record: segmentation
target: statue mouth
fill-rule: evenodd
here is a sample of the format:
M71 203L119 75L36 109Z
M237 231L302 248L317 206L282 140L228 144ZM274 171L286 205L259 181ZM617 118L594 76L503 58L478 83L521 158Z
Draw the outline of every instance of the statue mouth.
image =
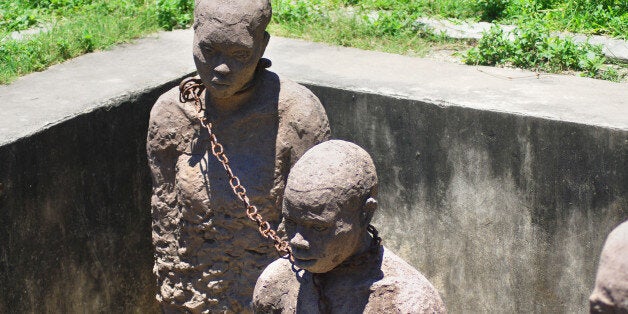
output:
M306 267L314 265L316 263L317 259L311 258L299 258L295 256L294 257L294 263L301 267Z
M231 85L227 82L222 80L216 79L218 78L213 78L210 83L214 87L221 88L225 88L230 86Z

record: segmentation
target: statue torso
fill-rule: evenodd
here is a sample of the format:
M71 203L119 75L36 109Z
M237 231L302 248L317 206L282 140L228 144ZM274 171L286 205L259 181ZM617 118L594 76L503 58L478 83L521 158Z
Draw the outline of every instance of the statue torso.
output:
M154 184L153 191L153 239L156 249L156 271L161 287L166 293L161 292L162 303L171 303L188 310L195 307L212 311L226 309L238 312L244 310L250 299L255 281L262 269L275 258L271 242L260 237L255 224L246 217L244 207L232 192L225 170L211 153L207 131L199 124L193 104L178 102L178 90L174 89L161 96L152 111L147 145ZM260 209L260 213L276 228L279 221L278 205L289 168L308 148L328 138L329 128L323 108L308 90L292 82L279 80L273 73L265 71L251 102L228 114L208 114L218 141L223 145L233 173L240 178L252 203ZM304 111L314 115L310 122L295 125L294 116L300 116ZM302 128L312 136L300 139L296 133ZM177 300L177 293L185 295Z
M438 293L425 277L397 256L384 248L382 256L372 257L360 265L333 271L324 275L324 279L316 284L312 274L303 271L299 276L293 273L287 260L281 259L274 262L263 272L257 283L254 294L254 307L258 313L268 313L275 309L282 313L320 313L321 307L327 306L334 313L445 313L445 307ZM324 302L320 297L321 290L325 297Z

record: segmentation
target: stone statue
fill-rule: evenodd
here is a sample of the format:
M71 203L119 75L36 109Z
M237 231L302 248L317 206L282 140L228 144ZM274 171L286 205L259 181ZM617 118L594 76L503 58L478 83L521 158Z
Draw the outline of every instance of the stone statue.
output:
M179 102L179 93L176 88L162 94L151 111L147 142L148 159L153 179L152 211L153 219L152 237L155 248L155 272L158 284L157 298L164 312L250 312L250 303L255 281L263 269L277 256L271 243L259 235L256 224L246 217L244 208L231 189L222 165L208 151L208 132L200 124L193 104ZM197 0L195 10L193 56L201 80L206 89L201 98L205 107L205 115L218 139L223 145L233 171L241 180L252 203L258 207L261 214L275 226L279 223L281 198L289 170L307 149L329 138L328 120L320 101L306 88L266 70L271 61L262 58L270 36L265 30L272 14L269 0Z
M595 288L589 299L591 313L628 313L628 221L625 221L617 227L608 235L601 253L598 270L595 282Z
M356 145L348 142L333 140L314 146L299 160L289 174L282 207L283 225L292 251L295 267L286 259L278 259L268 266L257 281L253 297L253 305L255 313L445 313L445 307L437 291L422 274L380 244L375 228L369 225L376 208L377 178L375 167L368 153Z

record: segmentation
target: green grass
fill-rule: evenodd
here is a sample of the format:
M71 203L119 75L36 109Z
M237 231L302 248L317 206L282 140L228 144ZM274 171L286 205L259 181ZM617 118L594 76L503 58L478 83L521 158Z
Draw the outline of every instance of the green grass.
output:
M434 46L453 49L461 49L466 46L463 41L450 39L425 29L415 21L421 14L420 7L414 7L413 2L401 0L358 1L344 0L318 0L307 1L273 0L273 19L268 29L273 35L298 38L356 48L419 56L423 56ZM404 10L397 9L405 3Z
M621 38L628 36L628 1L624 0L310 0L306 1L284 0L273 0L274 8L283 7L284 12L286 7L297 15L301 15L308 11L337 11L350 6L357 14L367 14L374 11L385 11L402 18L422 16L434 16L467 20L519 24L533 20L541 21L553 31L568 31L589 34L604 34ZM283 23L286 19L279 17L276 21ZM306 18L304 22L310 21Z
M466 55L466 61L471 64L502 64L547 71L581 71L588 76L614 79L612 69L604 66L605 61L598 48L590 45L577 45L569 40L559 40L549 36L549 31L571 31L589 34L604 34L624 38L628 35L628 0L272 0L274 14L269 29L273 35L300 38L346 46L419 56L423 56L432 49L466 50L470 46L467 42L448 39L423 28L415 22L418 17L429 16L470 20L481 20L515 24L520 27L515 43L507 43L495 33L491 33ZM121 42L125 42L157 30L188 27L192 19L193 0L0 0L0 83L9 83L20 75L44 69L51 65L90 51L104 49ZM9 39L10 32L44 25L51 30L19 41Z
M0 14L2 18L0 25L0 83L5 84L9 83L19 76L35 71L41 71L52 65L88 52L105 49L119 43L123 43L161 29L170 29L187 26L192 18L193 0L160 0L156 1L138 0L49 0L35 1L24 1L0 2ZM45 25L49 30L22 40L14 40L9 37L11 32L39 25Z
M344 7L335 7L328 3L312 1L308 3L303 2L295 3L280 1L273 1L273 21L270 25L269 30L275 36L295 37L315 41L356 48L419 56L425 55L433 45L447 45L457 47L463 47L459 42L440 36L435 35L430 32L418 31L418 26L414 22L418 15L409 11L384 11L370 15L365 11L349 11Z
M585 76L615 81L622 80L617 70L626 66L608 65L600 47L585 43L576 43L568 38L563 39L549 35L555 31L573 30L588 33L601 33L624 37L628 31L627 1L607 0L594 1L588 0L572 0L568 1L546 0L529 1L517 0L439 0L313 0L307 1L273 0L274 15L270 31L281 36L294 37L352 47L421 56L433 48L444 49L468 50L468 43L449 39L421 28L415 21L420 16L434 16L513 23L519 27L513 35L514 41L509 40L498 27L486 33L484 38L473 48L463 54L467 64L514 66L539 71L556 73L577 71Z

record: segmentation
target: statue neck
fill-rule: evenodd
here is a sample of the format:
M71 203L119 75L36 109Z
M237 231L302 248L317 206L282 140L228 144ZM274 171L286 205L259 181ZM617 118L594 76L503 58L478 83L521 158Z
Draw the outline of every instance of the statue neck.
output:
M229 97L223 98L218 98L214 97L209 93L207 93L206 98L207 107L210 112L216 112L219 114L227 114L231 112L236 111L240 109L250 102L251 99L257 88L257 83L258 79L256 74L251 81L244 86L242 90Z
M328 273L340 272L344 272L348 269L372 268L372 262L378 259L380 255L381 246L379 243L375 244L373 238L369 233L365 233L360 243L353 254L342 263Z

